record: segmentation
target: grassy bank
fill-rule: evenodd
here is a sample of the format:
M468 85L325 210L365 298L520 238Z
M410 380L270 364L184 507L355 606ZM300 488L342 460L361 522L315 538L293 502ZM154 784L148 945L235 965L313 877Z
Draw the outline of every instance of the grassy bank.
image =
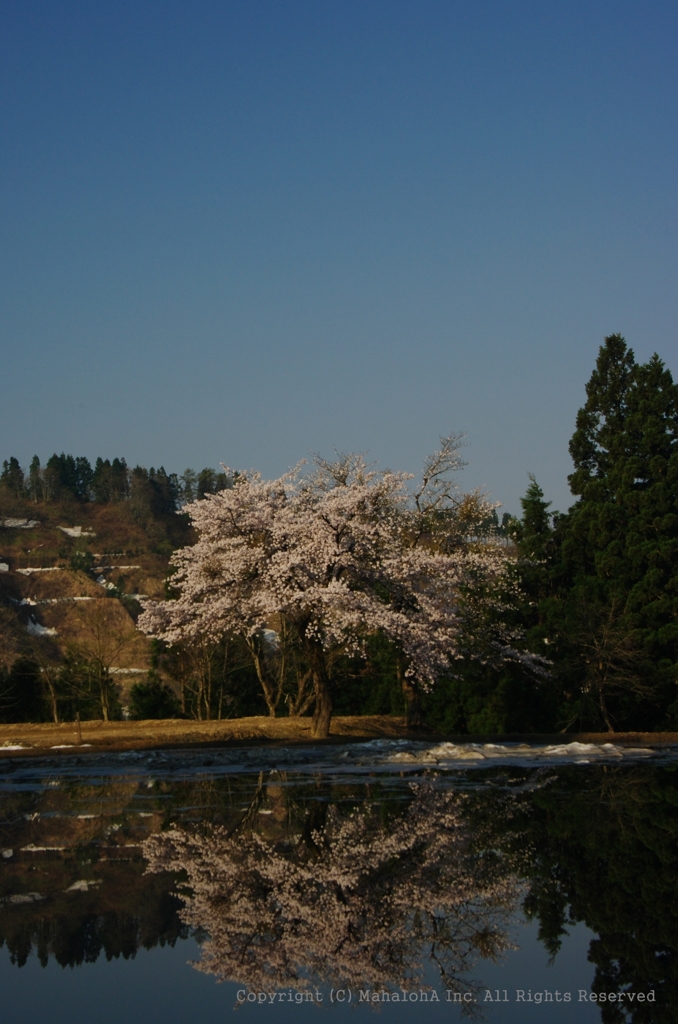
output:
M8 757L151 749L155 748L217 746L236 744L279 743L310 743L311 718L269 718L264 716L205 722L180 720L103 722L99 721L82 722L79 733L76 723L0 725L0 756ZM448 736L444 739L459 742L508 742L553 743L588 742L651 746L678 745L678 733L582 733L562 735ZM338 716L333 718L330 739L323 742L393 738L443 739L439 733L408 733L404 718L388 716Z

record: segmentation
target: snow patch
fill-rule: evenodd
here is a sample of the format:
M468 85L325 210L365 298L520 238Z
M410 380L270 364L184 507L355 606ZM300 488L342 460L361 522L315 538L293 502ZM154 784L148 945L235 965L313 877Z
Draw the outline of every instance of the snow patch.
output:
M29 635L37 637L56 636L57 632L56 628L51 628L43 626L36 621L32 616L30 621L27 626L27 631Z
M18 573L28 576L34 573L61 571L62 569L61 565L56 567L33 567L20 569L16 569Z
M651 756L656 752L649 748L620 746L612 743L575 743L535 746L526 744L460 743L445 742L432 747L401 750L390 754L386 757L387 762L430 763L469 761L555 761L566 760L576 763L589 763L593 759L621 759L627 756Z
M30 844L26 846L21 847L22 851L31 852L59 851L63 851L68 848L65 846L38 846L34 844Z
M81 879L77 881L65 890L67 892L86 892L90 889L98 887L102 884L102 879L92 880Z
M140 565L102 565L93 567L93 571L99 572L104 571L116 569L119 570L133 570L140 569L143 567Z
M9 528L15 528L30 529L39 525L39 521L19 518L7 518L2 521L2 525Z
M83 530L82 526L67 527L63 526L58 526L59 529L72 538L87 537L92 537L97 535L91 530Z
M44 895L36 892L30 892L32 893L15 894L5 898L2 902L13 905L30 903L43 900L46 898Z

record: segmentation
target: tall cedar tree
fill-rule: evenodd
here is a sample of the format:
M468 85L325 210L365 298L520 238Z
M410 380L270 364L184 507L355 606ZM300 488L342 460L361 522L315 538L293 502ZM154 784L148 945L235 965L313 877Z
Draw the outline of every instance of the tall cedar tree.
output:
M557 524L559 555L552 577L557 595L551 605L551 619L558 632L570 721L585 725L603 724L608 728L658 728L675 723L678 718L676 695L678 644L678 387L656 353L646 364L638 364L621 335L611 335L601 347L595 369L586 387L587 402L579 412L570 450L575 468L568 481L578 501Z
M511 530L518 554L516 570L521 598L519 611L530 649L551 660L552 656L550 633L551 629L548 620L549 601L552 591L551 569L556 551L556 525L560 513L548 511L552 503L546 500L542 489L533 475L529 474L530 483L524 497L520 499L523 519L513 520Z

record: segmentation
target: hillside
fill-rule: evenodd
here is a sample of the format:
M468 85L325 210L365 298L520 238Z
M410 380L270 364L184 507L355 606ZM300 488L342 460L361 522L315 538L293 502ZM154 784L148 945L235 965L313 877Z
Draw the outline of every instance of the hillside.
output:
M184 516L173 514L156 515L131 500L104 504L61 500L36 502L0 494L0 600L1 628L0 661L7 670L19 657L28 656L43 666L60 664L76 649L81 658L97 660L120 679L122 703L131 684L146 676L150 661L150 642L134 628L142 597L163 597L170 553L175 547L190 542L191 533Z

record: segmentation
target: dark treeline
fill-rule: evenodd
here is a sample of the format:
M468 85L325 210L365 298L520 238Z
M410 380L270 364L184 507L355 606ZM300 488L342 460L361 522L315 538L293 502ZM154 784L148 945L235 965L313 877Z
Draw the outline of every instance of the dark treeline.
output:
M607 339L587 388L587 402L579 412L570 450L575 470L568 480L577 501L566 515L540 527L548 507L536 491L524 502L525 516L537 521L523 536L523 553L543 553L544 569L539 579L532 581L537 605L532 637L551 635L554 659L572 720L596 718L609 729L675 727L678 722L677 680L678 654L678 387L657 355L640 365L619 335Z
M205 497L229 486L232 479L224 472L218 472L211 468L205 468L198 472L188 468L181 476L165 471L164 467L147 469L140 466L129 468L124 458L105 459L97 458L93 468L87 457L54 453L42 467L38 455L34 456L28 469L24 470L15 456L3 462L0 485L5 491L18 499L29 499L35 502L54 502L71 501L107 504L133 499L140 492L151 492L155 511L159 514L173 512L188 502Z
M107 459L97 458L93 469L87 458L54 453L43 467L37 455L33 457L28 470L23 470L16 456L4 461L0 481L0 488L18 499L40 502L74 501L107 504L132 500L141 493L153 495L153 510L158 516L176 511L186 504L232 486L234 476L206 467L197 472L189 468L180 475L166 472L164 467L147 469L138 465L131 470L124 458ZM492 536L510 538L515 517L503 512L501 520L494 508L484 519L474 524L474 532L483 537Z
M587 401L579 413L569 450L575 467L568 480L576 500L566 514L554 513L534 477L522 502L523 516L514 529L518 555L515 569L520 599L511 613L524 628L529 648L551 660L550 676L530 701L520 700L521 679L493 681L483 699L483 714L493 706L505 709L494 719L509 728L521 718L563 730L575 728L614 730L675 729L678 725L678 387L657 355L639 365L621 335L607 337L586 388Z
M5 910L0 928L0 948L6 945L11 963L23 968L33 950L44 968L51 957L64 968L95 962L103 953L108 961L114 958L133 959L140 948L150 949L159 946L174 946L177 941L188 937L189 929L179 920L180 899L168 891L165 878L156 883L152 878L141 891L123 876L113 899L104 907L100 906L101 898L86 902L51 898L47 905L38 904L32 912L26 912L25 905ZM88 851L95 859L98 853L95 848ZM131 890L128 897L124 882ZM131 882L137 881L133 874Z

